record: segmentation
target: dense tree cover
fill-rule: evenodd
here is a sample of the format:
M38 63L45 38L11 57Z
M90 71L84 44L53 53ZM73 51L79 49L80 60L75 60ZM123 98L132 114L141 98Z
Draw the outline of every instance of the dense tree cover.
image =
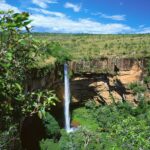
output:
M79 128L75 131L69 134L62 130L62 134L61 139L57 142L52 139L41 140L41 149L46 150L51 148L55 148L57 150L80 150L84 149L89 150L98 150L102 149L107 150L123 150L142 149L146 150L150 149L150 132L149 134L150 126L150 103L141 100L139 106L135 107L128 103L123 103L113 104L109 106L97 106L93 101L87 102L91 105L88 104L84 107L76 109L73 113L73 120L79 121L80 125Z
M27 79L27 73L36 63L39 59L43 59L50 56L49 53L52 53L51 50L52 45L48 45L47 43L36 40L32 37L30 33L30 29L28 26L32 20L29 20L29 14L25 12L21 13L15 13L12 11L5 12L0 10L0 149L14 149L15 141L19 141L18 137L19 133L20 123L22 118L27 115L35 113L39 113L38 114L40 118L46 117L46 110L50 108L58 100L54 92L47 89L36 90L30 92L25 89L25 83ZM51 68L49 64L49 71ZM44 69L40 71L45 71Z

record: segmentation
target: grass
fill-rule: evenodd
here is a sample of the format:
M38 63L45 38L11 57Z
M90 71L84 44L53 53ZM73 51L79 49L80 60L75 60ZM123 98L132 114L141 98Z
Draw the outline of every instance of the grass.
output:
M97 35L79 34L75 35L71 34L37 34L39 35L34 35L37 39L41 40L45 40L49 42L58 42L63 48L67 50L73 60L88 60L103 57L130 57L137 58L146 57L150 57L150 34L138 34L132 35L128 34L124 35Z
M89 113L89 111L83 107L76 109L73 111L73 116L72 121L79 122L80 126L83 126L87 128L88 129L93 130L91 131L96 131L98 128L99 127L96 121L93 117L91 113Z
M54 65L56 61L56 58L52 57L53 56L48 56L48 57L44 59L42 58L39 59L36 64L33 65L37 65L35 67L37 66L39 68L43 68L47 66Z

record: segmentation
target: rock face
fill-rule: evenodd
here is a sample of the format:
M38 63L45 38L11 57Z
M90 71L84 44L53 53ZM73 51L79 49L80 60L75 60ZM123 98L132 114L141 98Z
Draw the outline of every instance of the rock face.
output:
M145 65L147 60L143 58L144 59L127 58L115 58L111 57L113 58L103 58L94 60L84 61L73 61L69 63L70 67L70 71L71 69L75 74L78 73L104 73L114 74L116 71L116 69L120 69L117 71L130 71L133 66L136 65L141 68L143 69Z
M117 102L118 101L123 101L127 99L128 100L132 102L134 101L134 97L131 91L127 89L125 85L115 76L110 76L106 74L100 74L96 76L93 76L91 73L90 76L86 77L75 77L71 82L71 88L72 98L73 102L81 102L81 103L89 99L93 99L98 103L109 104L113 102L113 101ZM139 81L138 79L137 81Z
M97 102L100 103L104 103L109 104L113 102L114 99L116 101L114 102L120 101L127 100L131 102L134 102L135 98L133 95L132 90L131 92L128 88L128 85L133 82L137 82L142 80L141 79L142 72L140 69L136 71L136 70L133 69L133 70L121 72L118 72L118 75L100 74L84 74L83 76L79 76L79 75L71 79L71 88L72 102L74 103L78 102L81 103L86 101L89 99L93 99ZM63 84L60 84L56 90L60 99L63 101L64 97L64 91Z
M86 61L72 61L68 63L69 65L70 70L74 75L71 80L71 93L73 102L84 102L85 100L92 99L96 100L97 102L106 103L110 104L113 100L117 101L127 99L130 101L134 101L134 97L132 93L128 88L128 85L133 82L138 82L142 81L144 73L145 73L145 68L147 60L146 58L141 59L129 58L103 58L99 59ZM35 77L33 73L32 75L26 83L27 91L30 91L41 88L50 88L55 89L56 92L62 103L64 99L64 88L63 81L61 80L58 72L62 72L63 75L63 66L57 66L44 76L45 77L39 78Z
M31 72L27 73L26 78L25 84L26 90L25 92L30 91L36 90L38 89L49 88L53 89L54 86L59 82L61 78L59 74L60 70L62 73L62 69L63 69L61 65L55 65L51 70L50 68L48 72L44 74L44 70L42 70L34 69L29 71ZM41 76L40 73L43 73Z
M76 75L71 81L71 90L72 98L73 102L83 102L88 99L94 99L96 102L105 103L109 104L113 102L128 100L128 101L133 102L135 101L135 97L133 95L132 90L131 92L128 88L129 83L138 82L142 81L143 75L145 71L146 59L142 59L120 58L102 58L104 59L87 61L70 62L70 70Z
M133 64L131 68L129 68L131 69L126 71L122 70L124 71L119 71L118 78L122 83L126 85L134 82L141 81L143 77L144 69L144 67L141 67L139 64L135 63L136 64Z

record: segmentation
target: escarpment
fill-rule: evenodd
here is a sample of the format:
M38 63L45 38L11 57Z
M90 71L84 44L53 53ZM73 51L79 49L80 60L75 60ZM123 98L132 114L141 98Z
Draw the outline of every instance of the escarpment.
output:
M92 60L87 61L83 60L77 61L72 61L68 62L70 72L73 76L70 76L70 83L71 89L72 103L76 102L81 103L89 99L94 99L96 102L110 104L114 98L115 102L127 100L131 102L134 102L136 98L132 91L128 88L129 84L137 82L143 82L143 78L146 73L146 65L149 58L134 59L136 58L115 58L103 58ZM33 90L35 89L48 87L55 90L60 100L63 102L64 98L64 91L62 65L56 67L51 71L48 72L44 77L40 78L34 78L30 76L30 80L26 84L28 90ZM60 71L62 76L59 75ZM148 96L150 94L146 93Z

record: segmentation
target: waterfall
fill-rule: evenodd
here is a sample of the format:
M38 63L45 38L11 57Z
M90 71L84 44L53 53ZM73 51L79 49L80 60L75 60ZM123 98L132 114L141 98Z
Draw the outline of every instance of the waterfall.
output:
M68 70L68 66L66 62L64 65L64 78L65 92L64 107L65 122L65 128L67 132L70 132L71 131L70 124L70 113L69 109L70 101L70 90L69 79Z
M77 130L79 128L77 128L72 127L71 129L70 124L70 108L69 110L70 104L70 87L69 78L68 69L68 65L66 62L64 65L64 87L65 85L64 92L65 92L64 95L65 95L64 102L64 109L65 123L65 129L67 132L68 133L72 132Z

